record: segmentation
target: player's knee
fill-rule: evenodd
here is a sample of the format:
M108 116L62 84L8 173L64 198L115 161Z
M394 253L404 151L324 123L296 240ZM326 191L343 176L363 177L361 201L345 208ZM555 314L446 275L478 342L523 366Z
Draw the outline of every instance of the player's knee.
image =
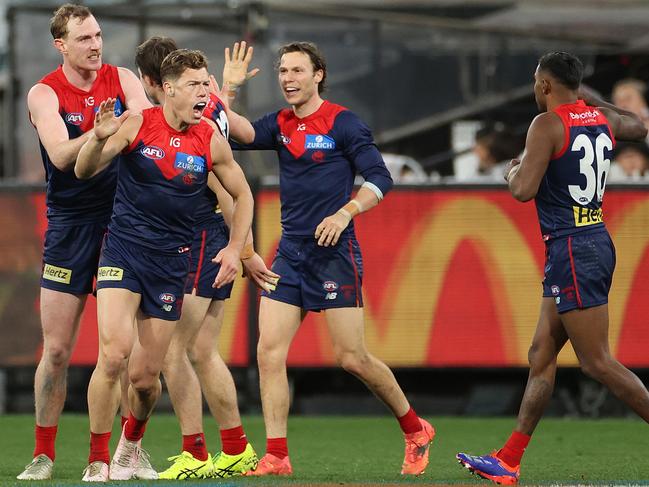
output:
M103 371L106 376L112 380L119 380L120 375L123 368L126 365L128 357L128 353L117 349L110 349L101 353L99 362L98 363L98 367Z
M355 375L362 376L369 366L370 364L370 357L368 353L364 351L359 352L353 351L354 352L347 351L343 352L336 352L336 362L346 371Z
M71 354L71 350L68 346L61 344L49 344L44 351L43 357L47 362L50 368L64 368L68 366L69 361Z
M611 363L612 359L608 356L603 356L588 358L580 358L580 366L583 373L588 376L596 380L601 381L612 369Z
M532 370L544 369L554 361L555 355L551 349L547 345L537 341L534 341L528 351L528 362Z
M139 394L146 394L157 388L159 383L159 372L158 372L145 368L146 369L129 371L129 380L133 389Z
M210 342L209 346L205 346L205 344L195 344L186 351L187 355L190 362L195 368L200 367L209 362L213 354L218 353L215 345Z

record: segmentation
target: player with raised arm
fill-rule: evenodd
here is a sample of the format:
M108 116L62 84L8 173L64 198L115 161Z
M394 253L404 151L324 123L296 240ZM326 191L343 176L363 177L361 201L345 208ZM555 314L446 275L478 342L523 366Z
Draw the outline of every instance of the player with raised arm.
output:
M262 293L259 316L258 360L263 411L267 438L267 450L257 469L247 475L289 475L293 471L288 455L287 432L289 397L286 363L289 347L307 311L324 311L338 364L361 380L395 415L405 436L405 454L401 474L422 474L428 464L429 448L435 434L432 426L415 413L389 368L366 350L364 338L363 302L361 288L363 271L360 249L354 233L353 218L377 205L392 187L392 180L367 126L351 111L321 98L327 72L324 59L315 44L296 41L279 49L279 85L286 100L291 107L274 112L247 126L239 140L241 149L275 150L279 156L282 235L272 269L282 276L275 291ZM351 199L356 172L366 181ZM238 88L224 69L224 80L232 90Z
M35 445L33 460L17 478L21 480L45 480L51 478L55 453L55 444L58 422L64 405L67 389L67 368L77 339L80 319L88 294L92 292L102 240L111 214L116 183L116 163L112 163L91 179L82 181L75 177L73 167L80 148L91 137L95 111L101 102L109 98L116 98L115 111L118 115L127 108L134 113L151 106L135 75L128 69L102 63L103 44L100 26L88 8L80 5L64 4L55 11L49 23L54 46L62 54L63 62L56 70L45 76L29 90L27 100L31 121L37 130L47 181L47 210L48 226L45 236L41 282L40 307L43 336L43 352L36 371L34 383L35 407Z
M80 151L75 168L78 178L89 178L102 169L106 161L122 152L113 214L102 250L97 279L100 355L88 391L91 435L90 462L84 474L84 481L127 480L133 478L158 478L140 468L147 456L140 444L149 417L161 392L159 376L180 313L190 260L195 210L204 193L209 171L213 171L235 201L229 242L213 260L221 266L213 285L218 288L233 281L238 271L238 262L252 221L253 199L242 171L233 158L227 142L212 123L202 117L208 102L210 82L206 59L200 51L176 50L163 61L160 74L165 94L164 106L144 110L141 116L117 117L111 112L113 101L102 104L96 119L94 134ZM114 400L121 366L128 359L130 413L109 468L108 438L117 404ZM137 333L131 326L137 319Z
M616 139L642 141L648 132L636 115L604 102L580 87L584 67L576 56L563 52L550 52L540 58L534 77L534 95L541 114L534 119L528 130L525 150L521 160L512 160L505 170L505 178L514 197L523 202L535 199L541 231L546 247L546 260L540 316L529 354L530 372L515 428L503 448L489 455L475 456L458 452L457 460L472 472L500 484L515 484L519 481L521 459L554 389L558 354L569 339L583 372L603 384L645 420L649 422L649 393L639 378L611 356L608 343L608 295L615 265L615 249L604 223L602 208L606 180Z
M232 198L211 174L206 188L196 209L193 247L190 269L186 283L182 314L174 332L164 364L163 373L173 406L179 421L182 435L181 453L168 459L173 463L159 475L159 479L186 479L212 477L227 477L244 473L257 465L258 459L244 432L238 410L236 388L231 374L218 351L217 342L223 322L225 300L231 295L232 283L217 289L211 287L220 265L212 263L211 258L228 244L228 228L232 207ZM164 58L178 47L173 39L153 36L138 47L135 58L142 83L150 99L160 105L165 96L160 75L160 66ZM262 259L252 249L251 237L242 255L243 266L261 287L274 284L278 276L267 269ZM201 388L220 429L222 451L212 458L207 449L203 428ZM212 92L203 116L214 121L226 139L229 135L229 126L224 105L216 93ZM232 59L228 59L232 75L241 72L245 75L252 53L251 47L246 56L244 50L233 50Z

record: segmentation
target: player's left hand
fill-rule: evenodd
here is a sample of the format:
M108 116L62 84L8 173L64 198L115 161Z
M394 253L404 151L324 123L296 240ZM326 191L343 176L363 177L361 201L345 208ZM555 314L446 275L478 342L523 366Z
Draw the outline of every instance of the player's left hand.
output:
M223 83L228 84L230 89L237 89L247 81L256 75L261 71L257 68L248 71L248 67L253 57L253 46L247 47L245 41L234 43L231 53L229 47L225 47L225 60L223 72Z
M253 281L259 288L268 292L274 291L280 276L269 269L267 267L263 259L256 252L252 257L242 260L243 268L243 276L251 278Z
M224 85L220 87L214 76L210 74L209 76L210 84L210 93L215 94L228 109L229 107L229 101L228 97L229 85L227 81L222 84Z
M509 182L509 180L511 173L512 169L516 166L520 165L521 161L520 159L514 158L506 165L503 171L503 176L505 180L505 181Z
M321 223L316 228L315 237L318 241L318 245L326 247L336 245L341 234L350 223L351 219L342 213L338 212L323 219Z
M212 261L213 262L219 264L221 266L219 271L212 286L214 288L219 288L234 281L237 275L239 268L239 262L240 252L228 245L220 251Z

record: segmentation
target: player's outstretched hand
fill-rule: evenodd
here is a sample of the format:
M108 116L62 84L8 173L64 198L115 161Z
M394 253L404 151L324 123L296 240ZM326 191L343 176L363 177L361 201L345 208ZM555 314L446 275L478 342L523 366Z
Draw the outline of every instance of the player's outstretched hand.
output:
M246 47L246 41L239 42L235 42L231 54L229 46L225 48L225 60L223 72L223 84L227 83L232 91L242 85L261 71L257 68L247 71L253 56L253 46Z
M237 275L239 268L239 261L240 253L229 245L220 251L212 261L213 262L221 265L220 269L212 286L214 288L219 288L234 281Z
M318 245L326 247L336 245L341 234L351 221L351 217L347 216L341 211L338 212L323 219L321 223L316 228L315 235Z
M505 181L509 182L509 178L511 177L513 168L517 166L521 163L520 159L515 158L510 161L505 167L503 172L503 176L505 180Z
M96 113L94 123L94 132L96 139L103 140L115 134L119 129L122 124L129 116L129 111L127 110L118 117L115 116L114 110L116 99L112 98L109 98L101 102Z
M243 268L243 276L251 278L256 285L261 289L268 292L274 291L280 276L269 269L267 267L263 259L256 252L252 257L242 260Z

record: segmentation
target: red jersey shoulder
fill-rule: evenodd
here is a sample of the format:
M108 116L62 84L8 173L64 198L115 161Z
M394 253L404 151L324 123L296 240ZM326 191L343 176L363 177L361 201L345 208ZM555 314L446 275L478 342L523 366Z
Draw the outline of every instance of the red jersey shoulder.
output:
M564 124L569 127L579 126L608 125L608 121L601 111L596 107L592 107L585 104L582 100L578 100L576 103L563 105L555 109L555 113L559 116Z

